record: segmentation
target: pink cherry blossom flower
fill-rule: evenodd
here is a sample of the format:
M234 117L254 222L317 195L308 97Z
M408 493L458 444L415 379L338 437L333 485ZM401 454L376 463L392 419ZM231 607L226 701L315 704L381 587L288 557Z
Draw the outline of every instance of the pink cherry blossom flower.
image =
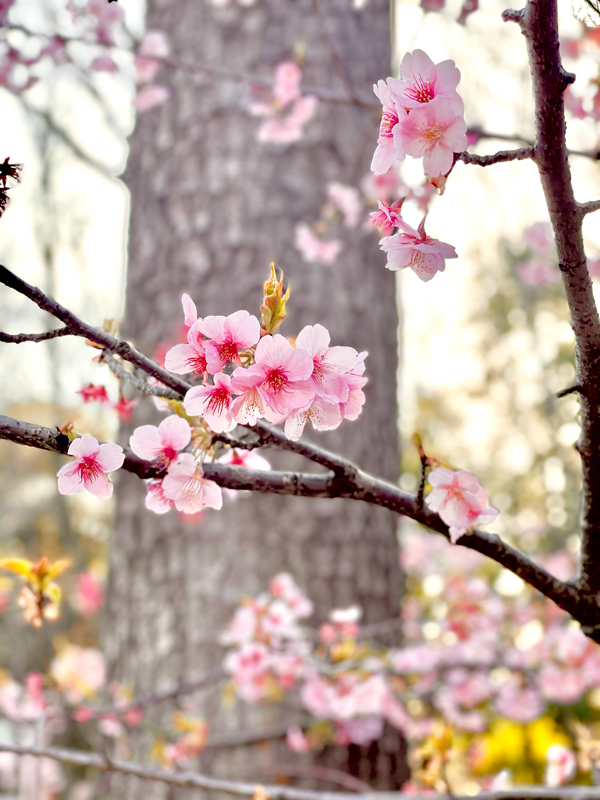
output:
M331 264L335 262L342 248L342 243L339 239L327 240L319 239L307 225L303 224L296 225L295 242L295 247L302 255L305 261L327 264Z
M163 480L157 479L149 481L147 485L147 492L145 500L145 504L147 508L155 513L160 514L167 513L170 509L174 507L174 502L165 496L163 490Z
M258 621L256 610L252 605L243 605L236 609L233 617L230 621L226 630L219 635L219 642L225 646L232 645L241 645L252 641L256 633Z
M93 59L89 69L97 71L118 72L119 70L117 65L111 57L105 54Z
M333 182L328 184L328 195L329 199L341 213L343 217L345 226L349 228L354 228L359 223L363 206L358 191L354 187L345 185L338 182Z
M305 326L298 335L296 341L296 348L305 351L313 360L313 371L310 379L315 391L316 398L321 398L331 403L340 403L348 399L348 386L343 376L353 370L358 365L358 353L354 348L340 346L330 347L330 334L324 326L317 324L313 326Z
M269 590L274 597L281 597L289 604L297 618L303 618L310 617L314 611L314 607L312 602L299 588L293 578L289 573L280 573L271 580L269 584Z
M170 47L168 39L164 31L160 30L151 30L146 32L138 48L138 53L144 56L158 58L166 58L170 53Z
M351 420L357 419L366 400L362 387L368 382L368 378L364 377L365 365L364 361L367 355L366 350L358 355L358 362L355 368L344 376L349 391L347 400L340 404L340 411L343 418Z
M76 439L69 445L68 454L74 457L75 461L64 466L58 471L58 491L64 495L76 493L84 489L99 498L109 498L113 492L113 487L105 474L117 470L122 466L125 456L121 447L112 443L99 444L95 438L86 434Z
M279 334L267 335L260 339L255 352L255 363L247 368L238 368L233 372L234 386L236 378L241 377L247 381L252 381L265 406L265 415L271 422L277 422L287 417L289 413L297 409L306 408L312 403L315 393L314 388L310 380L314 367L312 358L306 351L293 348L289 341Z
M202 416L215 433L228 432L235 428L237 423L232 413L233 390L231 384L231 379L229 375L217 372L214 376L214 385L208 384L191 388L186 394L183 403L187 413L191 416Z
M600 259L588 259L588 270L592 279L596 279L600 278Z
M200 511L206 506L219 510L222 506L222 495L220 487L212 481L204 479L201 467L190 453L183 453L170 465L167 474L163 480L163 492L165 497L173 501L178 511L188 514L194 514Z
M184 293L182 296L182 303L184 314L184 323L186 327L190 327L198 320L196 305L188 294Z
M204 343L204 348L206 353L207 369L210 373L219 373L230 361L241 366L240 352L256 344L260 337L260 324L255 316L251 316L246 310L240 310L226 317L222 316L209 316L197 322L197 330L208 338Z
M68 645L52 660L49 672L55 680L59 689L70 703L79 705L83 700L93 698L105 682L106 673L104 657L98 650L91 648L84 648L72 645Z
M342 420L342 415L340 409L340 404L334 404L318 398L306 409L295 411L290 414L285 421L285 434L290 440L295 441L299 439L302 435L306 424L310 420L315 430L333 430L341 424Z
M234 448L226 449L224 454L217 459L217 463L227 464L244 467L249 469L270 470L271 466L267 460L254 451L242 450L238 450ZM223 490L226 495L233 499L238 496L238 491L224 487Z
M389 78L385 82L381 80L372 88L383 106L383 114L381 120L377 146L371 162L371 170L377 174L386 173L395 162L404 160L405 152L400 134L400 122L407 117L407 113L403 106L396 104L390 88L390 82L396 80Z
M401 146L405 153L415 158L424 158L423 162L425 173L434 178L448 174L454 163L454 153L464 151L467 146L466 132L467 126L462 116L456 113L450 101L438 95L432 100L413 109L400 123L393 137L400 140Z
M300 728L296 726L293 726L288 729L286 736L286 745L293 751L299 753L306 753L311 751L312 747L309 740Z
M169 88L165 86L157 84L147 84L139 90L134 99L133 104L139 113L145 113L163 104L169 99L171 92Z
M88 403L92 401L96 401L102 403L108 403L110 402L105 385L96 385L89 383L76 393L81 395L84 403Z
M128 400L123 396L121 394L119 401L112 405L112 409L117 412L118 416L121 421L126 421L132 418L132 409L140 402L136 399Z
M86 617L94 615L103 605L105 597L103 582L91 572L85 571L78 574L76 580L76 592L72 602L74 607L81 615Z
M370 220L372 225L385 237L391 236L395 228L398 227L401 219L400 212L405 198L403 198L393 203L390 207L385 201L378 201L379 210L370 214Z
M301 94L300 87L302 76L302 72L297 63L289 61L278 63L275 72L275 78L273 90L274 100L282 107L286 107L299 98Z
M537 256L547 256L551 254L555 254L555 245L553 233L550 223L546 222L537 222L524 230L523 237L526 244Z
M443 272L445 268L445 259L458 257L455 248L448 244L427 236L425 229L425 218L423 218L417 231L402 220L397 221L401 230L393 236L385 237L380 241L380 246L388 255L387 268L391 270L398 270L410 267L421 280L430 281L437 272Z
M426 504L430 510L438 513L440 517L449 527L450 539L453 544L470 528L477 523L484 524L491 522L496 518L498 511L487 506L488 499L486 492L471 473L464 471L454 471L439 467L429 472L428 481L433 488L425 499Z
M574 752L571 749L559 744L551 744L546 751L546 767L544 781L545 785L549 787L558 787L570 783L577 773L577 764Z
M148 461L158 459L167 466L177 457L178 452L184 449L189 443L191 439L191 430L187 420L172 414L162 421L158 427L151 425L146 425L136 428L130 439L130 447L138 457Z
M409 191L400 179L397 167L392 166L385 172L380 174L376 174L372 172L367 173L361 181L361 187L363 192L370 201L380 201L389 202L392 198L402 192Z
M197 319L190 325L187 336L187 344L178 344L169 349L164 360L165 369L176 374L187 374L191 372L202 374L207 371L207 362L203 336L199 328L203 320ZM190 307L185 312L186 320L191 320L193 312Z
M460 81L460 72L456 67L454 61L448 60L435 65L426 53L418 49L411 53L405 53L399 68L400 79L389 79L390 89L393 97L407 109L413 109L430 102L436 97L446 98L455 114L462 116L464 112L464 108L462 100L455 89Z
M516 271L517 275L523 283L532 286L541 286L554 284L560 280L560 271L556 265L544 259L538 258L534 258L529 261L516 266Z

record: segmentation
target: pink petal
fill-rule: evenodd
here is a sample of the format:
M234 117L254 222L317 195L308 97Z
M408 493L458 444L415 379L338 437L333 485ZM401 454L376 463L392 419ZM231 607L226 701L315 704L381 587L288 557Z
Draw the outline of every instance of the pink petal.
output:
M176 451L183 450L189 443L191 439L191 430L188 422L184 419L175 415L172 415L163 420L158 427L158 431L162 440L163 448L166 445Z
M85 487L80 477L77 462L73 462L62 467L57 474L58 480L58 489L60 494L67 495L79 492Z
M74 440L70 445L68 449L68 454L80 459L87 457L96 457L99 451L99 445L98 440L88 434L84 434L83 436Z
M130 446L132 450L139 458L149 461L153 461L159 454L163 447L162 438L157 427L152 425L144 425L135 429L130 439Z
M101 499L105 499L109 497L113 494L113 485L108 480L105 474L101 472L91 479L85 482L85 489L95 496Z

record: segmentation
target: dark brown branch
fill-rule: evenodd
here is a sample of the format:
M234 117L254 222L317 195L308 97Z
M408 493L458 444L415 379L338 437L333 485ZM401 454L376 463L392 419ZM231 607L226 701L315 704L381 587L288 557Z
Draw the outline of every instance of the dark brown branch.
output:
M19 344L25 342L33 342L37 343L65 336L69 335L73 335L71 331L68 327L37 334L8 334L0 331L0 343L10 343Z
M417 498L402 492L398 487L363 472L349 462L345 462L347 466L341 478L332 473L321 475L310 473L263 471L216 463L204 463L203 468L205 477L225 488L310 497L347 498L385 507L398 514L406 516L449 538L448 528L438 515L418 506ZM483 554L516 574L577 619L579 611L578 596L573 587L557 579L527 557L500 539L497 535L474 530L460 538L460 544ZM65 453L68 447L68 439L56 429L50 429L0 416L0 437L19 443ZM143 478L162 477L165 473L164 466L142 460L125 449L126 458L122 468ZM344 461L341 457L328 454L341 469Z
M531 146L512 150L501 151L488 155L479 155L466 152L456 153L454 157L455 162L460 161L466 164L473 164L484 167L499 163L517 160L533 159L535 152L535 148Z
M579 384L575 384L565 388L556 393L556 398L561 398L569 394L574 393L581 392L583 387Z
M580 616L584 631L594 639L600 631L600 617L598 599L600 590L600 439L600 320L595 303L582 236L583 209L574 198L566 144L566 128L563 92L576 78L564 70L560 61L557 5L556 0L529 0L525 10L504 12L503 19L518 22L526 39L533 89L535 116L536 149L534 160L538 168L552 226L576 344L577 383L581 386L580 401L581 434L577 446L582 462L582 498L583 512L581 565L578 583L581 605L587 605L587 612L581 609Z
M589 201L585 203L579 204L579 207L583 215L594 212L600 210L600 200L596 200L594 201Z

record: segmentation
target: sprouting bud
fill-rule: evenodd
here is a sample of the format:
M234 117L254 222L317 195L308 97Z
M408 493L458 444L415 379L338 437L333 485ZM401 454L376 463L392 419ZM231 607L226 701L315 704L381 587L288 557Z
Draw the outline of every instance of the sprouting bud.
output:
M277 278L274 264L272 262L270 266L271 273L270 278L264 283L264 298L261 307L262 322L261 331L261 336L269 334L274 334L281 324L285 316L285 306L290 294L289 286L283 294L283 273L281 271L279 281Z

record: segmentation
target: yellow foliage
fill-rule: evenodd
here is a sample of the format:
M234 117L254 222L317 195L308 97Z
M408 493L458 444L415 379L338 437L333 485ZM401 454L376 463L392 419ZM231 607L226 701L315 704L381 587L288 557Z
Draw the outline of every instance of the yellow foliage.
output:
M270 269L271 273L270 278L264 283L264 298L261 307L262 322L261 335L269 334L273 334L281 324L285 316L285 307L290 295L290 291L289 287L283 294L283 273L281 271L279 281L277 278L274 264L271 262Z
M0 568L19 576L25 581L26 585L22 589L19 597L18 604L23 610L24 621L39 630L42 626L44 619L54 622L59 616L59 609L61 597L61 589L53 580L71 565L71 560L65 559L50 563L48 557L44 556L36 563L23 559L8 558L0 560Z

